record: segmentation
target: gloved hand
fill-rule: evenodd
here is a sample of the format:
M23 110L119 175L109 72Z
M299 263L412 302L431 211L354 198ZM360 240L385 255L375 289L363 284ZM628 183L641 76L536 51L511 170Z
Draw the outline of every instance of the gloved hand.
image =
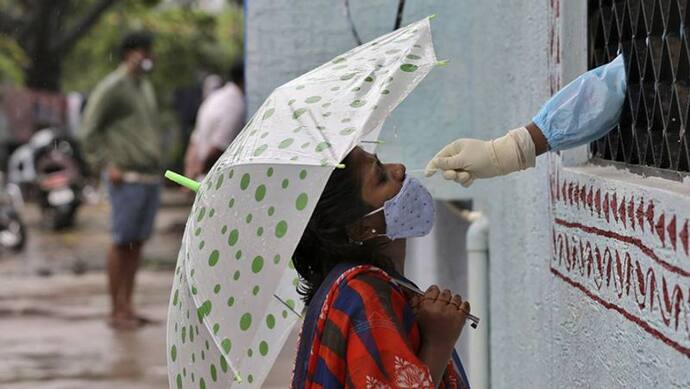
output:
M441 170L444 178L448 180L453 180L466 187L470 186L476 178L488 178L507 174L534 166L536 157L534 143L528 130L524 127L509 131L505 136L489 141L485 141L474 139L461 138L444 147L426 166L425 173L427 177L432 176L437 170Z

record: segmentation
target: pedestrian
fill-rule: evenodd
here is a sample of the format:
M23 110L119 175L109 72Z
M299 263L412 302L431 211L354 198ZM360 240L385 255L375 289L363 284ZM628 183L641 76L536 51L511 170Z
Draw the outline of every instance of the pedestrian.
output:
M246 108L244 93L244 70L242 62L238 62L230 68L228 81L223 87L212 92L201 105L197 117L195 128L191 136L185 157L185 176L193 178L199 178L209 171L213 165L243 128L245 120L245 112Z
M112 308L109 322L115 329L132 329L146 323L147 319L137 314L133 307L132 298L137 270L139 266L143 244L151 235L160 200L162 160L161 133L154 90L147 76L154 64L152 55L153 37L149 32L138 31L125 36L120 45L120 65L96 86L88 100L79 134L87 161L94 171L103 171L104 180L107 186L111 209L112 244L107 255L107 269Z
M403 278L406 239L428 234L433 226L434 212L432 197L420 182L406 175L405 166L398 164L382 164L376 157L356 146L343 161L344 167L333 172L316 206L293 256L293 263L302 280L298 289L308 306L303 324L293 378L292 388L465 388L469 386L461 362L454 350L470 309L469 303L448 290L441 291L435 286L430 287L422 298L407 294L395 281L410 282Z
M444 147L428 164L425 172L428 177L440 169L444 178L455 181L467 187L477 178L486 178L504 175L535 166L535 157L549 150L558 151L588 143L605 135L617 124L625 98L626 88L626 77L623 56L619 56L611 62L583 74L567 85L545 103L539 112L528 125L510 131L505 136L489 141L461 138Z

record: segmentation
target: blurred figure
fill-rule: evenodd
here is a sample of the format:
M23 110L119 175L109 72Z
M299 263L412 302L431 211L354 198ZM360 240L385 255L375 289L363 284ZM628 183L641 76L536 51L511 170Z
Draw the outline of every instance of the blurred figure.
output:
M244 70L242 62L238 62L231 68L228 82L221 88L211 93L201 105L197 117L195 129L192 134L185 158L185 173L186 177L198 178L208 172L213 165L243 128L245 120L244 79Z
M95 171L103 171L111 204L111 218L113 243L108 254L107 268L112 306L110 321L111 326L118 329L131 329L146 323L147 319L137 315L133 308L132 297L136 272L138 268L143 243L150 237L160 201L161 174L163 154L156 100L152 85L146 76L153 68L152 50L153 36L146 32L135 32L126 36L122 41L120 49L121 65L97 85L87 103L80 131L80 136L87 161Z

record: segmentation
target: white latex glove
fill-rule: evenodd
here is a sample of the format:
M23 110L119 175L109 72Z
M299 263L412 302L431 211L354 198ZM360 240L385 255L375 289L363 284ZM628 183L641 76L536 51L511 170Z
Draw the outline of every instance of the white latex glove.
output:
M470 186L476 178L487 178L505 175L515 171L526 169L535 165L536 156L534 143L528 130L524 127L509 131L505 136L489 141L485 141L474 139L461 138L445 146L426 166L425 173L427 177L432 176L437 170L441 170L445 179L455 181L466 187Z

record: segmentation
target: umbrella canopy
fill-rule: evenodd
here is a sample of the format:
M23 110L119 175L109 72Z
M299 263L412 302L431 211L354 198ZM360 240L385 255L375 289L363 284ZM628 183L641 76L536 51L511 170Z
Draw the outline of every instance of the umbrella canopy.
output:
M291 262L291 257L330 174L350 151L364 139L376 139L386 117L437 64L430 33L429 17L356 48L278 88L271 94L202 182L188 220L177 262L168 316L167 340L170 386L176 388L198 388L260 387L303 308L296 290L298 277Z

